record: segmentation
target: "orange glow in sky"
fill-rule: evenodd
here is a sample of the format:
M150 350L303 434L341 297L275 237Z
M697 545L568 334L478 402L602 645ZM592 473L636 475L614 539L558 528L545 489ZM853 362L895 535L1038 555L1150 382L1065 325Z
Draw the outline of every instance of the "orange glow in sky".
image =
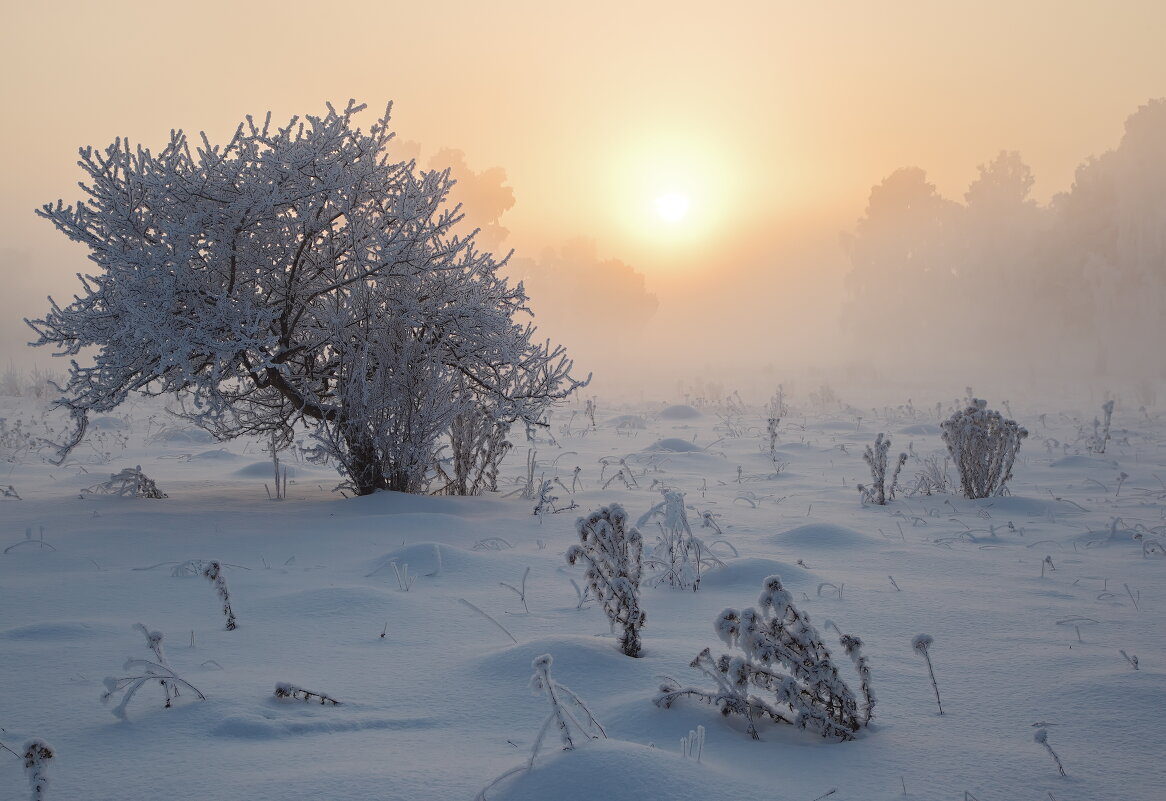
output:
M516 201L498 222L507 230L501 246L532 257L578 237L593 240L600 258L621 260L642 276L661 301L658 325L692 317L681 311L712 277L722 285L746 286L758 276L782 275L783 289L822 299L840 292L837 237L861 216L871 188L898 167L920 165L946 197L960 198L981 165L1002 150L1019 150L1037 178L1032 195L1042 203L1069 187L1080 162L1117 145L1125 118L1148 99L1166 94L1166 3L1150 0L1099 3L1092 0L889 0L882 2L755 0L718 7L699 2L450 2L436 5L365 0L330 8L297 0L184 4L69 0L50 4L8 4L0 36L5 164L0 200L0 265L8 291L0 311L3 341L20 344L29 338L19 318L42 314L47 293L66 298L87 261L31 212L40 203L77 199L76 147L106 145L119 135L158 148L175 127L225 140L245 115L273 111L276 122L354 97L370 105L369 118L391 100L400 141L420 143L424 159L444 146L461 150L474 171L500 166Z

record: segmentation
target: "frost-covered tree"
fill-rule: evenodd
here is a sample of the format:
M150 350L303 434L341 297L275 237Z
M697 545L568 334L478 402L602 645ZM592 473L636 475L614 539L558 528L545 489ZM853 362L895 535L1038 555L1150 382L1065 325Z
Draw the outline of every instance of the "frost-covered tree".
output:
M646 620L646 615L639 605L639 588L641 579L643 546L641 536L637 528L629 526L627 514L619 504L611 504L577 520L576 528L581 542L568 548L566 558L570 564L583 563L586 568L587 585L595 599L601 603L613 628L618 624L621 628L620 643L623 653L632 657L639 656L641 645L640 632Z
M311 426L356 493L421 490L439 442L460 415L484 408L498 424L542 425L547 407L579 387L562 348L534 339L535 328L516 319L528 311L522 284L511 286L498 272L505 261L474 248L473 235L458 236L459 209L446 202L453 182L448 171L423 171L390 155L389 111L364 132L353 121L364 106L350 104L277 127L248 117L225 145L191 141L179 130L157 154L120 138L104 150L81 149L84 199L70 206L58 201L37 211L67 237L85 245L96 268L71 302L27 323L37 332L36 345L53 345L62 356L95 348L91 367L74 362L57 404L71 411L77 427L61 448L61 459L84 437L88 413L111 410L133 393L181 393L189 420L224 439L244 434L273 435L286 445L298 423Z
M967 407L955 413L941 424L942 438L947 447L960 478L961 490L964 496L971 499L986 498L1004 494L1006 482L1012 477L1011 470L1022 441L1028 436L1028 431L1010 419L1006 419L997 411L987 409L985 400L973 398Z
M740 648L744 656L723 655L715 659L707 647L690 664L713 680L716 689L683 688L675 679L666 676L654 703L666 708L687 695L717 706L724 715L739 714L746 718L750 736L759 740L756 724L761 717L813 731L830 740L847 740L869 723L876 700L871 686L869 665L861 652L861 639L844 634L840 641L860 675L863 705L840 677L829 652L807 615L798 610L777 575L765 578L758 611L752 607L741 611L726 608L715 622L716 634L727 645ZM765 697L752 692L755 688L767 692Z

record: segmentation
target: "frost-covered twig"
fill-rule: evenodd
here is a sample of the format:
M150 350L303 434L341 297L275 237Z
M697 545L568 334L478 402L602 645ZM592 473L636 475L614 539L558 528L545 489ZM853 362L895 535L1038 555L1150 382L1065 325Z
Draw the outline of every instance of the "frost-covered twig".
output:
M705 737L705 728L699 724L695 730L691 730L686 737L680 739L682 758L691 758L700 763L703 752Z
M205 700L205 695L191 684L180 677L168 663L162 645L163 634L159 631L150 631L140 622L133 627L143 633L148 647L153 651L156 661L130 658L125 662L124 670L136 670L135 675L117 678L108 676L104 681L106 691L101 697L102 702L106 702L117 693L124 693L121 701L113 710L114 715L123 720L127 718L126 706L143 684L157 682L163 687L165 694L164 708L171 707L173 699L180 696L180 688L184 687L190 690L201 700Z
M41 525L39 539L33 539L33 532L31 527L26 527L25 534L25 539L18 542L4 549L3 553L7 553L23 545L36 545L42 549L46 548L52 551L56 551L55 547L44 541L44 527Z
M334 705L340 705L341 702L325 694L312 691L284 682L278 682L275 686L274 697L278 699L293 699L297 700L301 699L307 702L314 698L318 698L321 705L329 704Z
M222 571L222 567L218 561L211 561L202 569L202 575L212 583L223 604L222 610L226 618L226 630L231 631L237 629L237 622L231 606L229 589Z
M502 631L517 645L519 641L500 623L494 618L472 603L463 598L459 598L459 602L476 612L483 617L491 622Z
M1066 772L1058 756L1047 741L1048 734L1047 729L1042 727L1037 729L1034 735L1034 741L1041 745L1046 749L1053 759L1061 776L1067 776Z
M524 607L524 611L529 615L529 608L525 599L526 585L526 581L530 571L529 566L525 568L519 588L505 582L499 582L500 585L509 589L518 595Z
M943 715L942 705L938 688L929 654L929 649L933 642L933 638L929 635L925 634L918 634L912 640L912 646L915 651L924 657L928 667L931 681L936 697L940 715Z

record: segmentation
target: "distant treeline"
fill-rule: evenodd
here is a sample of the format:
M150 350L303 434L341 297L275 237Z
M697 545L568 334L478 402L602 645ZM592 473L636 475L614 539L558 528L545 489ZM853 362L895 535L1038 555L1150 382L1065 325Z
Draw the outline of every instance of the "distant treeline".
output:
M1019 366L1081 369L1097 375L1140 375L1152 378L1166 378L1166 360L1160 354L1166 332L1166 99L1156 99L1139 108L1127 121L1119 147L1079 165L1072 187L1043 207L1028 197L1035 178L1018 152L1003 152L983 166L960 202L941 197L922 169L913 166L896 170L872 190L864 217L843 240L852 266L847 279L846 327L859 341L888 355L900 348L915 355L958 358L982 364L1004 357Z

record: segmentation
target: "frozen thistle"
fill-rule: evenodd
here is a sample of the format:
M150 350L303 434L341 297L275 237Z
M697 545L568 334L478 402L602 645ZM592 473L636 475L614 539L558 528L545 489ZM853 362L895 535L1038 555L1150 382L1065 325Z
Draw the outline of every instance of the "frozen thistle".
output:
M707 647L689 664L714 682L715 689L683 688L675 679L665 676L654 702L665 709L686 695L718 707L723 715L738 714L745 718L751 738L760 739L756 724L761 717L794 725L833 740L851 740L857 731L869 723L876 700L870 685L870 671L858 638L844 635L841 641L859 672L865 704L862 711L854 694L840 677L827 648L808 617L793 605L792 597L776 575L765 579L758 609L725 609L714 622L715 633L727 646L739 648L744 656L726 654L715 659ZM768 692L765 697L750 693L753 688Z
M229 588L223 575L221 566L218 561L211 561L202 569L202 575L212 583L223 604L223 612L226 618L226 630L233 631L238 627L231 605Z
M912 640L912 648L925 659L929 670L930 678L935 694L940 715L943 715L942 705L938 688L929 654L929 648L933 643L933 639L930 635L924 634L918 634Z
M1027 438L1029 432L1012 420L1004 418L999 412L987 410L985 400L973 398L970 404L941 424L943 440L949 451L960 478L961 490L965 497L975 499L1004 495L1006 482L1012 478L1011 470L1023 439Z
M48 764L55 756L55 751L47 742L38 738L34 738L27 741L24 745L23 761L25 771L31 788L30 801L43 801L47 797L46 792L50 783L47 771Z
M599 601L613 628L617 625L621 626L620 644L623 654L637 658L641 649L640 632L646 621L646 615L639 605L639 590L642 573L642 538L637 528L629 527L627 515L620 504L612 504L575 521L580 543L568 548L566 557L569 564L583 563L586 570L587 586L594 598ZM587 596L580 593L580 607Z
M863 457L870 469L872 478L872 486L868 489L859 484L859 491L872 502L878 505L886 505L888 498L893 499L900 472L907 459L907 453L899 454L889 489L886 485L886 474L888 462L888 452L892 441L882 433L878 433L874 446L867 445Z
M1034 736L1034 741L1044 747L1051 756L1054 761L1061 776L1066 776L1067 774L1058 756L1047 741L1048 737L1047 729L1043 727L1036 729Z

